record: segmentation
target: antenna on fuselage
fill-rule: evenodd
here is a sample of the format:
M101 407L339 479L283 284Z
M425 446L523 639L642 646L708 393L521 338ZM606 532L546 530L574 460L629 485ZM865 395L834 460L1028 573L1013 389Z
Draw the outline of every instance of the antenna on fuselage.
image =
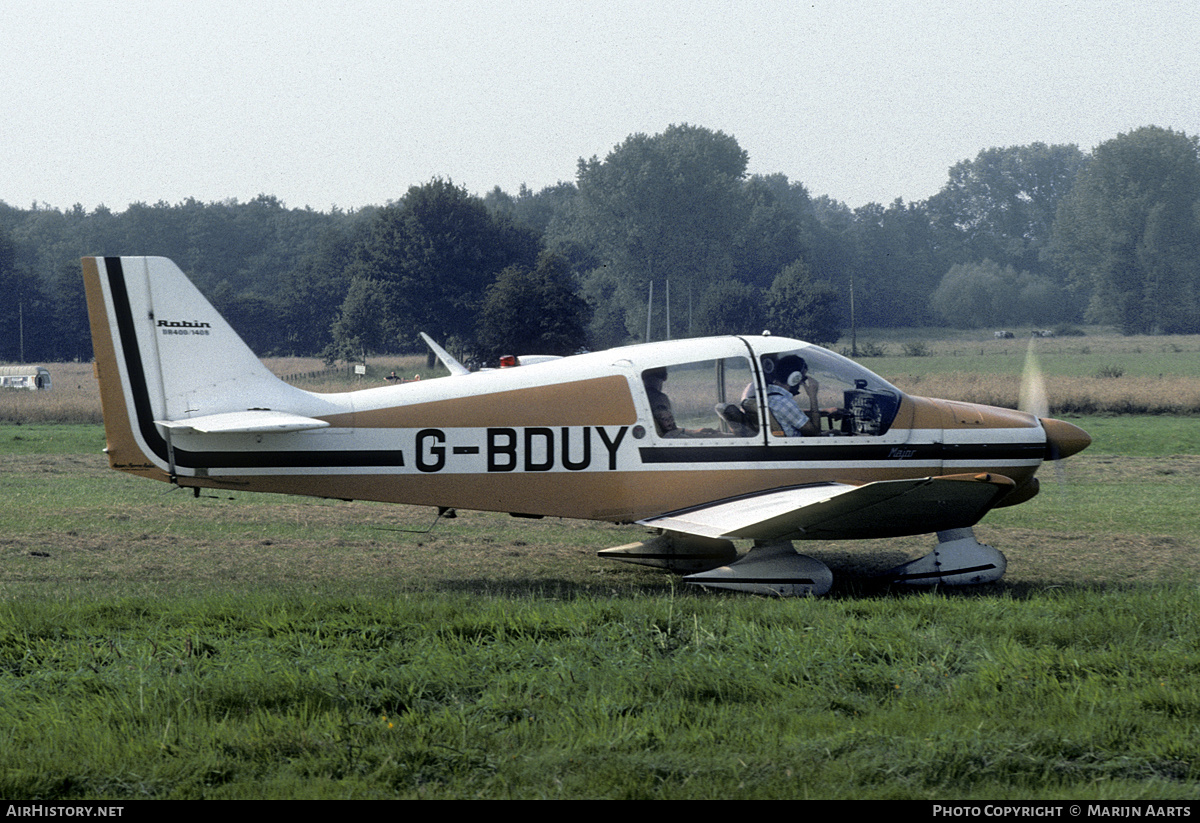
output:
M470 373L469 369L462 364L434 341L430 336L420 331L420 335L430 348L446 367L450 371L451 375L462 375Z

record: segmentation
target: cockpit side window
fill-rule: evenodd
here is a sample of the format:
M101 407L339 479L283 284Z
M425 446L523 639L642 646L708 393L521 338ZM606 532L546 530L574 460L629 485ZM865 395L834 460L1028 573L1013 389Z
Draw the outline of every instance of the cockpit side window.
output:
M735 357L691 362L648 369L641 374L655 429L659 437L674 439L751 437L757 432L757 421L750 425L743 419L740 403L744 388L754 380L748 359Z

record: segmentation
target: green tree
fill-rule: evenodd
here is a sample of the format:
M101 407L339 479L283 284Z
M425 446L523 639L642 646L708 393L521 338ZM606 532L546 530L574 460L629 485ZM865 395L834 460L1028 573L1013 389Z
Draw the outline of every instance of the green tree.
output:
M785 267L802 258L811 259L815 236L819 230L808 193L803 185L789 181L784 174L766 176L752 176L744 183L743 192L746 202L745 220L735 236L732 252L734 276L739 280L766 289Z
M323 231L315 249L280 279L279 308L282 318L285 335L281 346L287 353L295 355L313 354L325 351L333 341L332 332L333 323L339 318L339 309L348 292L349 284L346 278L346 270L350 263L357 222L350 222L345 225L330 226Z
M574 289L566 260L553 254L542 254L536 269L531 270L518 265L507 267L487 289L481 313L478 339L479 353L484 359L493 360L504 354L543 354L566 355L574 353L585 345L589 307Z
M1042 253L1048 244L1059 204L1072 187L1086 158L1076 145L1035 144L983 150L972 160L961 161L950 169L948 183L928 203L930 219L936 226L951 232L960 248L957 253L971 260L988 259L1033 272L1042 271L1044 264Z
M950 265L946 249L940 246L924 203L906 203L898 199L886 208L872 202L855 210L851 234L853 249L850 263L855 279L856 325L890 327L921 325L931 322L934 316L929 307L929 297ZM839 305L846 306L848 301L845 297Z
M53 310L40 281L25 268L17 264L17 250L12 238L5 232L0 231L0 294L4 294L4 300L0 302L0 359L15 362L42 360L53 356Z
M742 183L748 159L733 137L696 126L674 125L658 135L634 134L603 159L580 160L577 175L578 193L573 202L570 224L561 226L558 231L596 250L602 268L594 274L603 280L624 316L626 334L640 338L645 328L647 293L651 282L659 284L655 292L665 294L665 282L670 280L673 299L681 301L731 274L734 237L746 219Z
M963 263L952 266L931 297L931 307L950 325L961 328L1030 324L1045 325L1067 319L1071 310L1061 289L1047 276L1017 270L1011 265L1002 266L990 259L977 263Z
M628 297L622 297L622 293L627 290L615 271L609 267L599 266L588 272L582 283L582 293L589 306L591 317L587 336L598 349L607 349L627 342L633 335L627 323Z
M1076 286L1090 290L1087 319L1116 326L1126 333L1192 333L1200 331L1200 140L1176 131L1150 126L1121 135L1098 146L1067 197L1062 202L1054 228L1051 254L1070 274Z
M704 294L696 308L695 331L697 335L760 334L766 326L766 294L764 290L752 285L734 280L725 280L711 286Z
M367 352L387 351L396 347L397 337L395 327L388 315L383 309L385 286L379 281L363 277L353 277L331 330L333 340L325 351L325 360L330 363L336 360L354 361L364 357Z
M839 306L840 299L837 291L829 284L815 279L804 261L798 261L785 269L777 276L767 294L767 322L772 333L792 337L819 344L832 344L841 336Z
M261 356L277 353L286 347L286 337L283 327L279 302L264 296L251 289L238 292L229 280L222 280L210 290L208 297L213 306L234 329L248 346Z
M78 260L71 260L57 265L51 285L51 313L53 328L51 346L55 360L69 361L73 360L84 361L90 360L93 356L92 341L88 319L84 286L80 273L80 266Z
M381 340L365 332L351 334L368 349L406 350L416 345L418 331L425 331L443 342L452 338L469 347L473 343L484 292L502 270L511 265L534 266L541 246L535 233L515 226L505 217L491 214L481 199L442 179L410 188L401 202L379 209L363 239L356 246L345 275L352 288L341 314L359 317L369 297L382 317L369 327L385 331L389 339ZM345 348L349 328L363 328L359 322L335 324L334 334L336 346Z

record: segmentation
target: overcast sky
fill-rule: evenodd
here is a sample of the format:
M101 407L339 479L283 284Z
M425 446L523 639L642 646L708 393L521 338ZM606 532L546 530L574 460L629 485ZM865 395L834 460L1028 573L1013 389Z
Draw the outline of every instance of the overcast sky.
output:
M481 195L497 185L509 192L573 180L578 158L603 157L632 132L659 133L672 123L689 123L732 134L749 154L751 173L782 173L810 190L856 206L927 198L943 187L950 166L988 147L1071 142L1085 149L1144 124L1200 135L1200 4L1193 0L1008 0L921 2L851 0L657 3L652 0L303 2L19 0L5 3L0 35L2 91L0 200L23 209L37 203L123 210L130 202L247 200L265 192L293 207L352 209L399 198L410 186L443 176Z

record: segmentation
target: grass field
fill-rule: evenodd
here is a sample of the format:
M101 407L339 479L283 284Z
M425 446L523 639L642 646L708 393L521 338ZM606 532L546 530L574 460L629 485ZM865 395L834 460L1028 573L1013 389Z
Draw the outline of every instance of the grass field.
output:
M1072 417L1094 436L1089 451L1041 472L1044 492L1029 503L990 513L976 533L1009 556L1009 573L998 583L972 590L898 590L874 586L868 574L929 550L930 538L803 545L835 570L835 588L825 599L780 600L695 592L670 575L599 561L595 551L637 538L637 528L467 512L435 523L431 509L243 494L193 496L107 470L96 424L0 423L0 794L7 799L312 797L651 798L1196 799L1200 793L1200 441L1193 418L1181 415ZM935 379L939 355L899 358L925 380ZM1066 365L1042 356L1050 382ZM1024 348L1008 359L1018 373Z
M1033 351L1046 380L1051 410L1059 414L1200 414L1200 338L1190 336L1133 337L1085 336L1033 340ZM1016 408L1022 373L1030 347L1029 339L1000 340L984 338L977 334L946 340L914 340L879 343L887 356L862 358L861 362L910 393ZM903 356L904 351L921 350L921 356Z
M1043 494L1028 504L990 514L978 535L1009 554L1005 581L975 591L881 591L862 575L930 548L924 538L804 546L835 569L835 590L821 600L783 601L692 592L669 575L599 562L595 550L631 540L637 529L466 512L431 527L431 510L258 495L192 496L110 472L99 454L101 430L88 426L0 426L0 493L5 501L0 554L0 797L51 800L92 797L565 797L1196 798L1200 765L1200 599L1200 529L1195 520L1200 449L1161 454L1160 442L1185 437L1171 417L1080 420L1097 434L1096 446L1047 476Z

